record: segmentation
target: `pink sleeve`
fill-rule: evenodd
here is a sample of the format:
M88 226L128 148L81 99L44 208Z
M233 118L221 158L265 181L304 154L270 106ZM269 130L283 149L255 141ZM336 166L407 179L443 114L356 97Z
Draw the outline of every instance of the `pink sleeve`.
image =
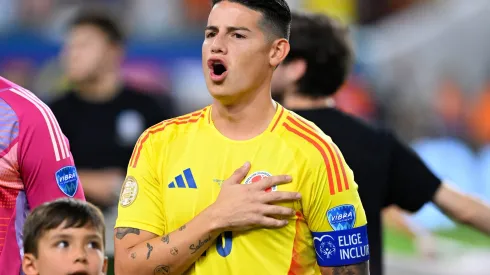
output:
M64 135L61 130L56 119L50 109L43 103L39 101L39 104L30 105L29 111L23 110L24 114L19 122L20 128L18 154L19 166L27 197L30 207L33 208L47 201L53 200L60 197L72 197L85 200L84 195L70 150L68 140Z

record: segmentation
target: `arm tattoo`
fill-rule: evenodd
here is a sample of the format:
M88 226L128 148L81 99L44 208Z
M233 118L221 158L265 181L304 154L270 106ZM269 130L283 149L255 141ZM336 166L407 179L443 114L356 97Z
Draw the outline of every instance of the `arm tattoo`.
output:
M191 244L189 247L190 250L192 250L191 254L193 254L195 253L203 246L212 239L210 234L208 237L202 240L199 240L197 244Z
M154 271L154 275L166 275L170 274L170 267L165 265L160 265L156 267Z
M369 275L369 267L368 262L365 262L361 263L352 265L336 267L333 268L333 275Z
M120 240L124 238L127 234L133 234L138 235L140 234L140 230L135 228L117 228L116 231L116 238Z
M169 244L169 234L165 235L164 235L161 240L163 242L167 244Z
M170 251L171 254L175 256L178 254L178 250L177 247L173 247Z
M134 259L136 258L136 252L132 252L134 253L131 253L131 258Z
M179 231L183 231L186 227L186 225L184 225L180 227L179 230Z
M149 243L147 243L148 253L147 254L147 258L146 259L148 260L153 249L153 245L152 247Z

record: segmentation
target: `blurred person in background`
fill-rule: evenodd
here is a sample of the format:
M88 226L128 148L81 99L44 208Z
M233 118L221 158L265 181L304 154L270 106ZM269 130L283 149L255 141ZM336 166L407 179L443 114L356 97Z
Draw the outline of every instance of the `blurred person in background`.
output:
M62 197L72 197L84 199L84 195L80 184L68 141L61 130L55 117L49 108L32 93L20 86L0 76L0 275L20 274L22 255L22 241L19 237L27 214L30 210L45 202Z
M124 56L124 38L123 31L111 17L101 11L89 10L79 13L71 24L64 47L63 58L66 75L73 89L51 104L52 111L59 117L60 126L71 141L73 154L77 161L80 176L88 200L101 208L106 216L107 228L114 226L119 191L133 147L141 132L148 127L173 116L173 107L169 98L156 100L145 91L125 85L121 77L121 67ZM112 228L108 233L108 253L112 253ZM161 107L160 103L165 101L166 105Z
M381 213L385 207L396 205L409 212L416 212L426 203L432 201L450 217L461 223L468 224L490 235L490 207L477 200L454 190L449 185L434 175L413 151L405 145L389 131L372 127L354 117L337 110L332 96L337 92L347 77L353 61L353 54L347 31L341 24L325 15L293 13L290 42L291 50L284 62L278 67L274 75L272 89L276 98L293 111L316 124L339 146L348 164L354 172L361 199L366 210L371 257L370 266L371 274L382 274L382 252ZM396 216L408 230L417 231L402 215L398 208L390 208L386 215Z

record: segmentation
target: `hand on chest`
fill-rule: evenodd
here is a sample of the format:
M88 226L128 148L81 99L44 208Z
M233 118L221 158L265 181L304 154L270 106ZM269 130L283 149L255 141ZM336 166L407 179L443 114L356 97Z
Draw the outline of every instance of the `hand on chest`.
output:
M280 190L285 191L298 191L297 183L301 176L298 172L298 169L294 158L275 157L269 152L261 150L236 153L230 152L225 154L216 152L214 155L210 153L204 154L184 155L165 168L166 174L162 175L164 192L164 212L166 217L167 227L170 231L177 228L190 220L211 204L215 202L220 192L222 183L232 175L234 171L244 164L248 160L251 164L251 170L241 184L253 184L264 178L274 175L286 174L293 176L293 182L268 189L266 192L272 192Z

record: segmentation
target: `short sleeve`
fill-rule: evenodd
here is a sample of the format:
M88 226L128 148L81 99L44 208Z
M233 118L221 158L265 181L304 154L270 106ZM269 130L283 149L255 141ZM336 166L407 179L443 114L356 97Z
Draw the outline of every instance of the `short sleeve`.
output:
M389 204L395 204L405 210L412 212L416 212L426 203L431 201L441 184L441 180L434 175L415 152L396 138L393 134L388 134L388 140L391 144L392 151L389 172L389 187L388 200Z
M369 247L367 233L367 224L365 212L360 199L352 171L345 162L343 157L336 145L329 141L325 153L328 157L327 161L312 162L309 182L303 196L303 205L305 217L312 235L317 257L317 261L320 266L344 266L364 262L369 259Z
M126 178L121 189L118 208L118 216L115 227L129 227L147 231L158 235L162 235L165 229L165 225L162 196L162 190L161 185L157 178L154 168L153 153L151 138L148 129L140 137L134 148L133 153L128 166Z

